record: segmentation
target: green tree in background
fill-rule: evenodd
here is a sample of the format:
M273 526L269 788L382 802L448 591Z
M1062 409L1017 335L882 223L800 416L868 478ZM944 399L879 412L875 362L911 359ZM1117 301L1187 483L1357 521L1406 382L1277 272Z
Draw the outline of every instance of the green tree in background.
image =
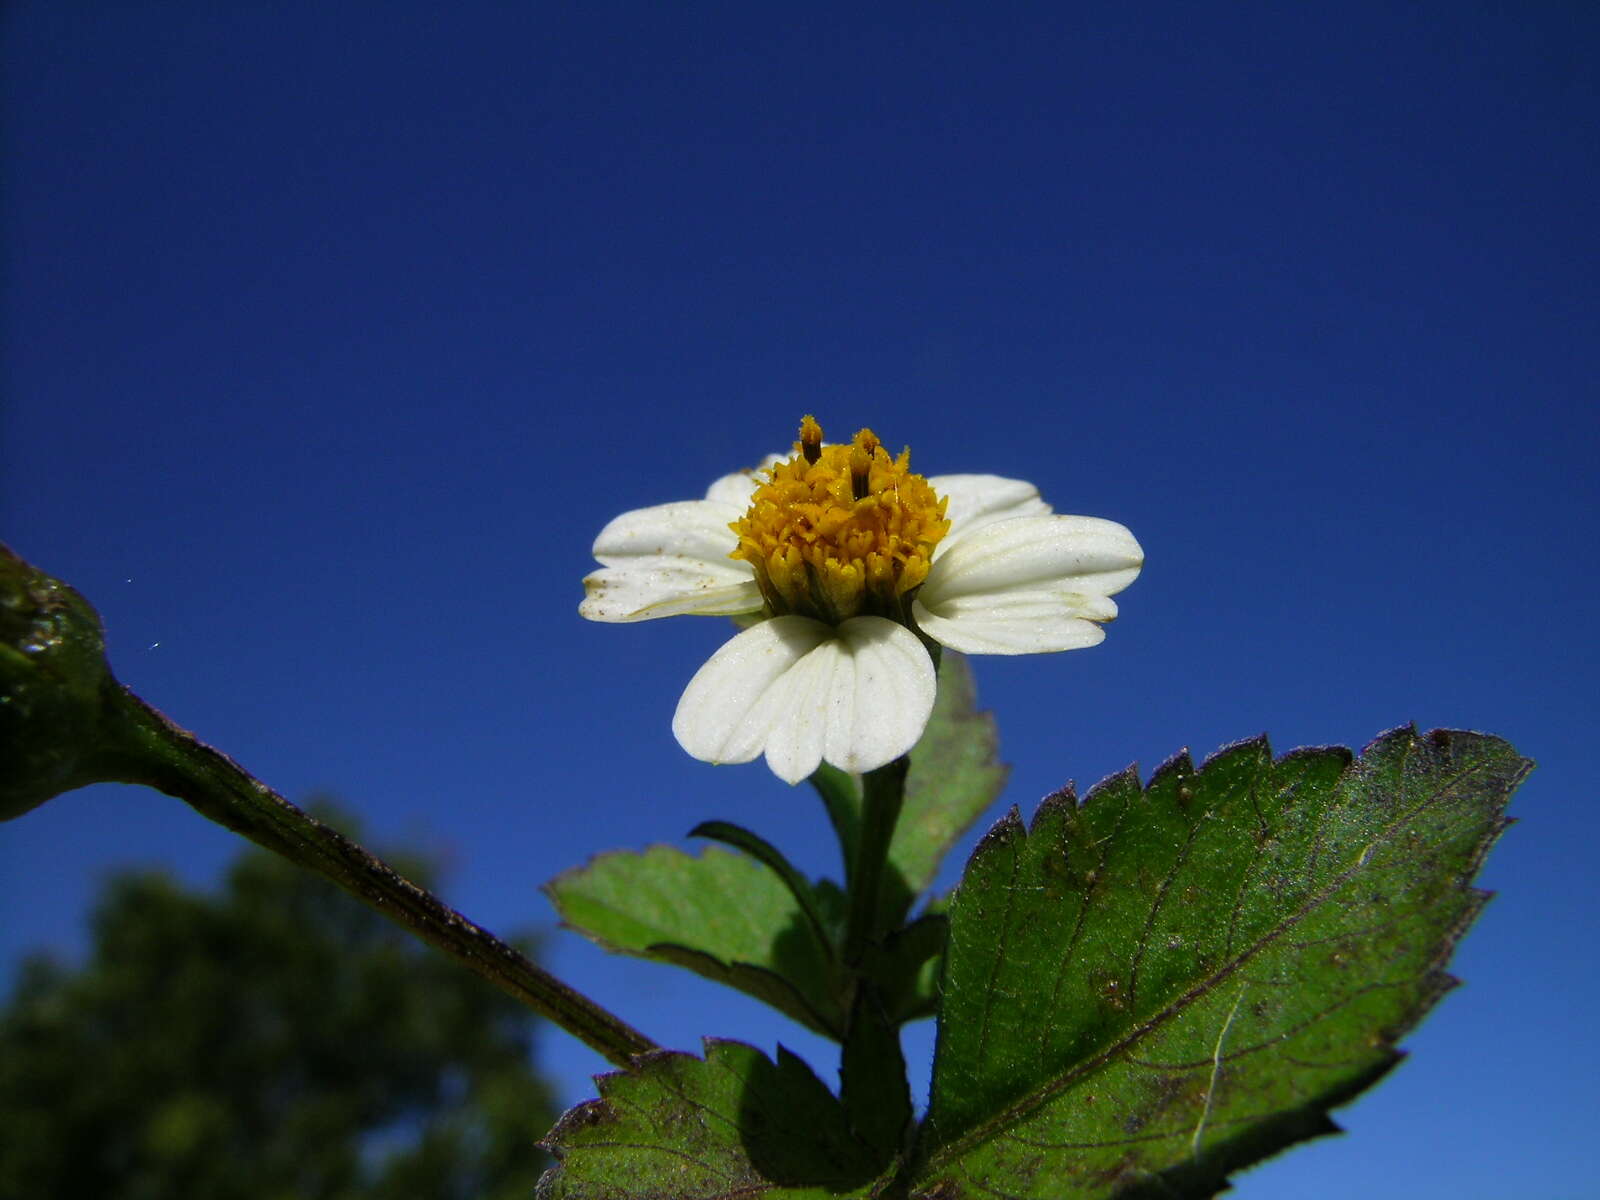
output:
M534 1144L555 1117L550 1092L531 1065L535 1019L522 1007L321 880L267 852L252 849L237 858L217 895L190 891L161 873L130 873L110 881L93 916L93 949L83 969L70 969L42 954L25 961L0 1020L0 1198L7 1200L506 1200L528 1198L546 1159ZM398 856L397 866L426 887L437 872L430 861Z

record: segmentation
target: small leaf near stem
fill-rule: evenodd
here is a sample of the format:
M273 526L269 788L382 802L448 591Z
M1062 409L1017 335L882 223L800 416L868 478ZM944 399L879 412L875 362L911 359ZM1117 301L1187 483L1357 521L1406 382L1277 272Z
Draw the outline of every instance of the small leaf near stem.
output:
M836 1040L845 1036L848 998L841 995L836 945L820 946L793 893L771 869L747 855L712 845L696 856L660 844L641 852L615 851L602 854L552 880L545 888L564 924L611 951L677 965L754 996L811 1029ZM845 901L836 888L814 892L829 929L843 930Z
M855 1134L873 1151L875 1167L880 1170L903 1153L913 1114L905 1061L900 1042L897 1020L885 1010L877 989L871 982L862 981L857 989L849 1018L849 1031L841 1049L840 1070L840 1099Z
M775 1061L750 1045L707 1038L703 1059L679 1052L662 1051L640 1058L631 1070L598 1076L599 1096L571 1110L542 1142L557 1161L541 1180L537 1195L544 1200L735 1200L862 1200L883 1194L883 1180L874 1156L855 1134L839 1101L803 1061L779 1046Z
M782 881L799 905L818 944L828 958L833 959L835 948L817 904L811 885L777 848L751 831L730 822L713 820L700 823L689 832L690 837L704 837L719 841L745 853L768 868Z

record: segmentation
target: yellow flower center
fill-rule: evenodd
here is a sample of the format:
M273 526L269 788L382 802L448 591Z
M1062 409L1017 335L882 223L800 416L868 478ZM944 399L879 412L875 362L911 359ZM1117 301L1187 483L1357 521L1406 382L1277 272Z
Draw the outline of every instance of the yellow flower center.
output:
M909 471L909 448L893 459L870 430L860 430L849 445L822 446L822 430L812 416L806 416L791 458L770 468L770 479L757 488L745 516L730 526L740 539L731 556L749 562L772 614L801 614L834 623L865 613L905 620L905 597L928 577L934 547L950 528L945 516L946 503L922 477Z

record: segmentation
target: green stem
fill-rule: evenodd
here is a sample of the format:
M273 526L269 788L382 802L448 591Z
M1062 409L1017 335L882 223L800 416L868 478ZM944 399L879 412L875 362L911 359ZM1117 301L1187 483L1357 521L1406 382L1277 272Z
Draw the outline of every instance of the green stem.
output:
M808 780L818 792L823 801L841 849L847 892L852 885L856 862L861 820L861 800L860 787L856 777L823 762Z
M112 685L114 717L105 724L117 738L99 757L103 778L149 786L185 801L206 817L326 877L584 1042L617 1066L628 1067L633 1056L658 1048L648 1038L398 873L339 832L319 822L254 778L233 760L201 742L128 691Z
M868 945L885 931L879 928L883 887L890 844L903 802L904 785L909 761L904 756L862 776L862 811L854 865L849 881L850 906L844 948L844 961L848 964L859 964Z
M904 756L861 777L861 797L853 860L847 854L849 910L842 958L847 970L847 1026L841 1047L841 1100L857 1135L880 1156L880 1166L886 1165L901 1148L912 1112L897 1025L885 1013L874 974L877 964L872 949L885 936L885 883L889 876L888 854L903 802L909 760Z

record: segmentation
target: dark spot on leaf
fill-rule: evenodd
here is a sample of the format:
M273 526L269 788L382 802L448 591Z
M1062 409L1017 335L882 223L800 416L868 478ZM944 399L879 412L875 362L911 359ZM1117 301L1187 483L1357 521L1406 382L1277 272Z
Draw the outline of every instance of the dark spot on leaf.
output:
M1117 977L1108 975L1096 980L1096 990L1101 999L1108 1007L1119 1011L1125 1007L1126 1003L1121 980Z

